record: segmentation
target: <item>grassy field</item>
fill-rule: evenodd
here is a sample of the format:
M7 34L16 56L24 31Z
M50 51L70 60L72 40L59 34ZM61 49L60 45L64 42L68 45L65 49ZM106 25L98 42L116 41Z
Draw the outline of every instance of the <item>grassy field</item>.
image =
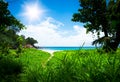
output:
M27 76L28 74L30 77L29 72L32 73L34 71L41 69L46 62L46 61L50 56L51 55L47 52L44 52L40 50L34 49L24 49L24 51L20 54L15 54L17 53L13 50L10 51L10 54L6 55L0 54L0 82L29 82L27 79L28 79ZM30 81L30 82L34 82L35 81Z
M19 56L12 52L11 55L6 56L2 57L1 55L0 60L0 65L1 63L0 69L2 69L0 72L1 73L0 78L0 82L120 82L120 50L119 50L115 53L108 53L110 54L104 53L99 53L95 50L88 50L70 51L61 51L55 52L53 57L48 61L50 54L46 52L40 51L42 50L30 49L25 49L23 53L19 54Z
M48 65L53 65L54 72L53 72L56 78L56 81L55 78L53 82L118 82L120 81L119 76L120 78L120 53L119 49L116 53L112 53L106 54L108 53L101 54L94 50L82 50L78 51L65 51L53 53L56 55L50 60L52 61L49 61Z

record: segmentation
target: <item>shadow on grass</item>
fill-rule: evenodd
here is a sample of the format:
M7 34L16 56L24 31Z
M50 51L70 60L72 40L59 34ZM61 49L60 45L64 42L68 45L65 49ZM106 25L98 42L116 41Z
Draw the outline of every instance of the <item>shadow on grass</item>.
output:
M6 56L1 56L0 59L0 82L18 82L19 78L19 75L22 71L22 65L19 61L12 57Z

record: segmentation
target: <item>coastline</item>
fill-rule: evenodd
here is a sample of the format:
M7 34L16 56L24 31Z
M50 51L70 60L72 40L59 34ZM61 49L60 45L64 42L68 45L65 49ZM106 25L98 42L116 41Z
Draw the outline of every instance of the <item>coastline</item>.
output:
M96 48L94 47L40 47L37 49L50 53L52 56L54 52L68 50L82 50L80 49L85 50L92 50Z
M40 49L40 50L50 53L52 56L54 52L60 51L62 50L56 50L44 49Z

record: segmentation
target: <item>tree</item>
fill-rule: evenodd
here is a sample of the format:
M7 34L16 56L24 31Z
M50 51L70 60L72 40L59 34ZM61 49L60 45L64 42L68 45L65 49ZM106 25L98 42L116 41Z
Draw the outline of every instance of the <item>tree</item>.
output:
M72 21L77 22L81 22L86 24L84 26L87 30L87 34L88 32L97 33L98 37L98 39L94 41L93 40L93 45L99 43L99 44L103 44L103 49L107 52L112 50L116 51L118 46L120 42L120 27L119 29L120 23L120 0L108 0L110 1L106 0L79 0L80 4L80 7L77 14L76 12L73 16ZM104 36L102 37L100 37L100 33L103 32L104 32Z
M26 44L30 44L35 47L34 44L39 42L36 41L38 40L33 39L35 38L28 37L26 40Z
M24 26L21 22L20 24L20 21L19 21L12 15L8 9L8 3L4 2L5 1L0 1L0 31L4 31L8 29L14 29L15 30L16 29L18 31L24 28Z
M17 52L17 53L21 53L22 52L22 48L23 38L22 36L19 36L17 39L18 48L16 49L18 49Z
M8 3L6 2L3 1L5 0L0 0L0 49L4 52L7 50L8 51L12 44L16 42L18 35L16 33L20 31L22 29L26 27L12 15L8 9Z

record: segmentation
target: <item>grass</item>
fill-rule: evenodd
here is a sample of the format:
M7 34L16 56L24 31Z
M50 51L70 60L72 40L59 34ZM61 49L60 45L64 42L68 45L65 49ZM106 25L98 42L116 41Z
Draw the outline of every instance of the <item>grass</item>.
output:
M26 77L29 72L32 71L37 70L35 69L40 69L40 67L42 67L48 58L49 58L50 54L46 52L40 51L42 50L30 49L24 49L23 53L19 54L18 53L17 55L15 50L11 50L10 53L11 54L5 55L1 54L0 57L0 82L27 82L27 77Z
M14 57L16 56L7 55L9 56L3 56L1 53L0 56L0 82L18 82L19 80L19 73L21 73L23 69L23 66L21 62Z
M42 50L32 49L25 49L23 53L21 54L19 58L21 62L24 62L22 63L29 67L34 67L32 66L36 67L40 65L39 64L45 65L44 64L46 61L50 56L51 55L47 52L41 51Z
M95 50L90 50L68 51L63 51L55 52L53 57L48 62L47 60L50 56L50 54L46 52L40 51L42 50L30 49L25 49L23 53L18 55L20 56L17 58L13 57L14 60L20 62L22 67L22 71L17 72L18 76L19 74L19 79L17 79L17 82L120 82L120 50L119 50L115 53L108 53L110 54L104 53L99 53ZM17 64L19 65L18 62ZM17 71L12 71L15 72ZM15 54L14 52L13 54Z
M43 70L40 68L43 68L46 62L46 61L50 56L51 55L47 52L41 51L42 50L32 49L25 49L23 53L19 56L19 60L21 61L24 66L24 71L21 75L21 76L22 79L20 79L24 82L33 82L28 80L31 78L36 77L37 77L35 73L35 72L38 73L38 72ZM37 81L32 81L35 82ZM31 73L33 74L30 74Z

